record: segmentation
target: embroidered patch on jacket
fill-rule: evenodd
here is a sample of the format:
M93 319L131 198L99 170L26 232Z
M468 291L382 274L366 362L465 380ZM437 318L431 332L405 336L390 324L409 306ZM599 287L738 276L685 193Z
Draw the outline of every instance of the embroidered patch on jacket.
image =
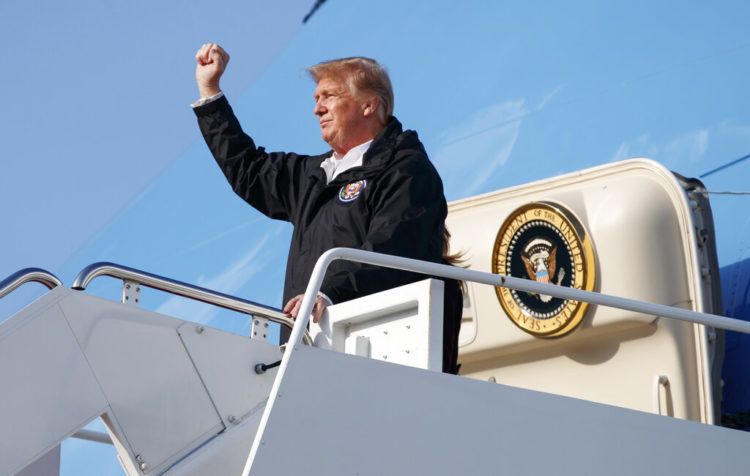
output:
M342 202L350 202L358 198L360 194L367 184L367 181L363 179L356 182L350 183L345 185L340 189L339 196L339 200Z

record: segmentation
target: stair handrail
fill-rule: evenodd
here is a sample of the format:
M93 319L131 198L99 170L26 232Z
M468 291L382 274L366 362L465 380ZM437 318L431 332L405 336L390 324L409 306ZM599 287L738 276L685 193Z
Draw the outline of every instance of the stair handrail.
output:
M29 282L35 282L45 285L48 289L52 289L63 284L55 275L41 268L24 268L10 275L6 278L0 281L0 299L9 294L22 285Z
M328 250L319 257L313 270L298 313L302 318L297 321L289 340L293 344L300 342L301 332L305 327L329 265L336 260L350 261L444 278L481 283L531 293L547 295L568 300L579 301L673 319L746 334L750 334L750 321L659 304L558 285L498 274L379 253L364 250L341 247Z
M263 434L275 401L279 395L280 386L293 355L306 329L317 296L328 268L333 261L341 260L418 273L443 278L473 282L520 291L553 296L558 298L585 302L694 323L716 328L750 334L750 322L724 316L700 312L568 287L504 275L485 272L449 265L423 261L358 249L340 247L329 249L319 257L314 267L300 306L299 317L295 323L269 395L268 403L264 410L242 474L246 476L263 440Z
M166 292L238 312L264 318L293 330L295 321L278 309L251 301L187 283L111 262L96 262L85 267L77 275L71 287L75 290L82 291L97 277L106 276L133 282L146 287ZM312 345L312 340L306 330L303 336L304 344Z

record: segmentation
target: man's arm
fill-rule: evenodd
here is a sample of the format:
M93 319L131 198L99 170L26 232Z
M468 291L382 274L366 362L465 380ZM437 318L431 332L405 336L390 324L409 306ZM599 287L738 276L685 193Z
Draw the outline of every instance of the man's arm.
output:
M202 46L196 54L196 82L202 99L214 98L214 100L194 107L201 131L214 157L234 191L238 195L255 208L269 217L293 222L296 214L297 193L301 188L299 182L303 176L303 162L297 154L275 153L268 153L261 147L257 147L253 140L243 131L226 98L221 94L220 81L229 61L229 55L218 45L210 43Z

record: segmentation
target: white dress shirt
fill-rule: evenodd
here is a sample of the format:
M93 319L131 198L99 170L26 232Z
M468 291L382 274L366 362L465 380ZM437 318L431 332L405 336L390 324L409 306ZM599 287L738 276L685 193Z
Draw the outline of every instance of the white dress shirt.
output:
M361 166L363 162L363 157L372 143L372 139L368 141L352 148L346 154L342 156L334 151L332 155L324 160L320 166L325 171L327 179L327 184L334 180L336 176L354 167Z
M199 107L214 101L224 96L224 93L221 91L215 95L209 97L203 98L201 98L197 100L189 105L193 108Z

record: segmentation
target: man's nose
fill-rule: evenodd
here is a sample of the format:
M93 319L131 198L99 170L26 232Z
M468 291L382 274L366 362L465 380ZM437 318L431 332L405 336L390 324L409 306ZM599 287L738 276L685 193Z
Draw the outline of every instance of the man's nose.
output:
M313 111L316 116L320 116L324 114L326 110L322 103L322 101L316 101L314 108L314 111Z

